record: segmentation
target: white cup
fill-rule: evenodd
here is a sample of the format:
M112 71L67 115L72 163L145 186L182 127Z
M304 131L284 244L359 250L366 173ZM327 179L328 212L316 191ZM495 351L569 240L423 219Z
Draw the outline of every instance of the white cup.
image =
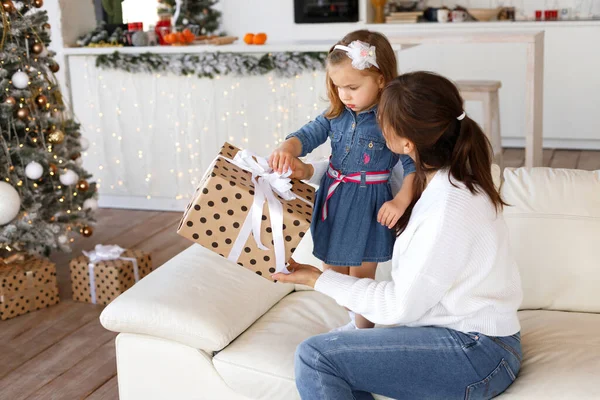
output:
M450 15L450 11L447 9L443 9L443 8L437 10L437 21L441 23L445 23L449 21Z

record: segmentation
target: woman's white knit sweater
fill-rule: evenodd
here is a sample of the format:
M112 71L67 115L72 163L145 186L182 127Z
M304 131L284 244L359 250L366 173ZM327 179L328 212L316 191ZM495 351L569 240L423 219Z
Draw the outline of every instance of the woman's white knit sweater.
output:
M507 336L517 333L520 329L517 311L522 299L520 278L516 263L510 251L508 232L502 213L498 212L484 193L473 194L455 179L451 184L448 171L437 171L414 208L407 228L397 239L394 246L392 264L392 281L379 282L369 279L361 279L326 270L317 281L315 289L335 299L338 303L378 324L416 326L441 326L464 332L478 332L492 336Z

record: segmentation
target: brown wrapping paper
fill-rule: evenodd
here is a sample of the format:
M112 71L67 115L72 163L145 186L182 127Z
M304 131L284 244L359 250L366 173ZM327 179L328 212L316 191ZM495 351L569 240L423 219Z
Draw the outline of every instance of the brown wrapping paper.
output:
M178 228L179 234L219 254L228 259L242 225L248 216L254 199L254 186L251 181L252 174L240 168L223 158L218 157L205 181L201 182L186 210ZM310 203L308 204L299 199L287 201L276 195L283 207L283 231L285 250L285 261L287 262L305 233L310 227L312 215L312 204L315 198L315 189L309 185L297 180L293 180L292 192ZM248 236L238 259L232 261L270 280L271 274L275 272L275 258L270 217L267 203L265 203L262 214L261 241L269 250L259 249L252 234ZM219 154L228 159L233 159L240 149L226 142Z
M96 304L101 304L106 305L135 284L134 271L133 263L130 261L117 259L117 260L97 261L94 266L94 275L96 300ZM74 301L93 303L90 289L89 266L89 259L84 255L70 260L70 269ZM150 255L138 250L125 250L120 257L137 259L139 274L140 279L152 272L152 263Z
M46 259L27 257L22 261L6 264L0 264L0 320L4 320L24 314L31 311L51 306L59 302L59 297L56 276L56 271L55 264Z

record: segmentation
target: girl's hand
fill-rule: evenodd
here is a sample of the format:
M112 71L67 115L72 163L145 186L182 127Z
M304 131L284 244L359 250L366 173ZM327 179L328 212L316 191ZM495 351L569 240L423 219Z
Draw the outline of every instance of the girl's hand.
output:
M284 142L284 144L275 149L269 158L269 167L273 168L274 171L282 174L290 168L295 157L292 150L287 147Z
M287 283L303 284L314 288L317 280L322 273L318 268L309 265L296 263L293 259L290 259L288 269L291 273L290 274L278 273L272 275L272 278L280 282Z
M390 230L394 227L406 210L407 206L401 199L395 198L383 204L378 214L377 219L378 223L382 225L387 226Z

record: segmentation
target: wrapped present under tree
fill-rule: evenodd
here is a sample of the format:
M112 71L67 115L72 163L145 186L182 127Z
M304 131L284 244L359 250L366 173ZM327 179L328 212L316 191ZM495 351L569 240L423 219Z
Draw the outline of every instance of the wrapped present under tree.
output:
M106 305L128 289L152 271L152 265L151 256L139 250L127 250L115 245L96 245L95 249L71 260L70 267L73 295L73 300L78 301Z
M36 258L22 254L14 255L9 259L0 259L0 320L4 320L24 314L31 311L51 306L59 302L59 294L57 285L55 264L44 258Z

